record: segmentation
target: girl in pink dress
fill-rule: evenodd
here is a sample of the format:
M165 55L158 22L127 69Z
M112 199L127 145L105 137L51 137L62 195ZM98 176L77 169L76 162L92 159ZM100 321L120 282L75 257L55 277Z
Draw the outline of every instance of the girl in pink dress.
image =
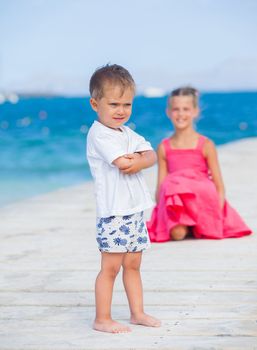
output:
M150 220L147 224L151 242L163 242L171 240L182 240L190 233L197 238L218 239L234 237L240 237L251 234L251 230L246 225L238 214L225 199L225 191L216 151L214 143L206 137L197 133L194 129L193 124L199 113L198 102L198 92L193 88L185 87L174 90L171 94L166 112L174 127L175 131L171 137L163 140L158 148L158 181L156 193L156 200L157 204L154 209Z

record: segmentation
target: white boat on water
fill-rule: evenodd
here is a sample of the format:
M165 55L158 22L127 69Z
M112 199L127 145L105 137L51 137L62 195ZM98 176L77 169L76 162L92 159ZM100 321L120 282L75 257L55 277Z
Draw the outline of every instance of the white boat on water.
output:
M0 91L0 104L4 104L6 102L10 102L8 103L14 104L18 103L19 99L19 96L15 93L1 93Z
M152 98L157 97L162 97L166 95L167 94L165 90L161 88L155 87L149 87L144 90L143 95L146 97Z

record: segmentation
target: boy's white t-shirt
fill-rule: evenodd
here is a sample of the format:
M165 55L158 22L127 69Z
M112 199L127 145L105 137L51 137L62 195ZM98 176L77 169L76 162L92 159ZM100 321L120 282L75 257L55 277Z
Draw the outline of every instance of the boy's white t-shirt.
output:
M112 162L119 157L129 154L143 151L152 150L150 143L126 126L121 126L120 131L109 128L97 121L95 121L89 130L87 138L87 157L91 172L95 182L95 190L97 209L97 217L104 217L130 215L144 210L153 206L152 200L141 171L135 174L123 174Z

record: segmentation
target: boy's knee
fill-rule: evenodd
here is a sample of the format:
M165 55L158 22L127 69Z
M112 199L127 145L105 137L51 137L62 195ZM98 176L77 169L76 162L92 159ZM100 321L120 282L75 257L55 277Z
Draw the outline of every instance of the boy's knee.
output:
M140 268L140 260L136 259L131 259L127 261L124 261L122 265L124 271L125 270L139 270Z
M137 271L140 269L140 265L137 263L131 263L129 264L125 264L123 265L123 269L124 271L128 270L132 270Z
M110 267L104 267L106 268L102 269L102 273L103 273L109 276L110 277L115 278L118 274L120 270L120 267L116 267L112 266Z

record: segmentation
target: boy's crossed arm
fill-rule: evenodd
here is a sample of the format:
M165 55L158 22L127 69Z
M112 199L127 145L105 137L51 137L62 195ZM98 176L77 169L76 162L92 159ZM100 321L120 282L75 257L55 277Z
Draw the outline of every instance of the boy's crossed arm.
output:
M127 174L133 174L138 172L143 169L150 167L157 161L157 159L155 151L151 150L146 150L148 151L136 152L131 154L127 154L118 158L113 161L113 164L119 168L122 173Z

